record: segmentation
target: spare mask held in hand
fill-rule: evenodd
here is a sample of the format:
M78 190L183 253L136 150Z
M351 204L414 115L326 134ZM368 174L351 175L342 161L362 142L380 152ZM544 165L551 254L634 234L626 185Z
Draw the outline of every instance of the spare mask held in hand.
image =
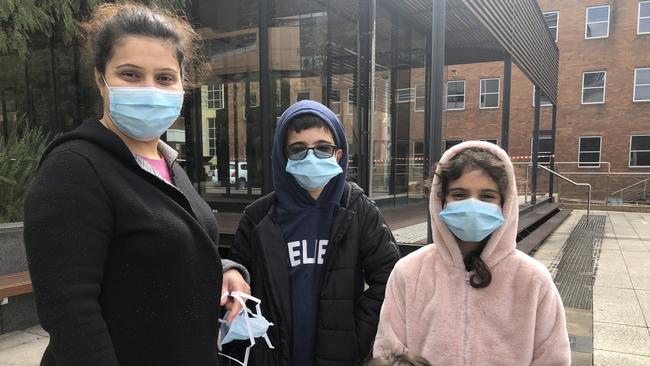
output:
M269 327L274 325L262 316L260 306L261 300L241 292L235 291L236 292L226 293L222 296L230 296L242 305L242 309L232 322L229 324L225 321L231 311L227 311L223 319L219 319L221 325L220 334L219 349L221 350L222 346L234 340L249 340L251 345L246 348L245 356L243 362L220 352L219 354L238 363L243 366L247 366L250 348L255 345L255 338L263 337L269 348L274 349L266 333ZM255 308L256 314L246 307L246 299L256 303Z

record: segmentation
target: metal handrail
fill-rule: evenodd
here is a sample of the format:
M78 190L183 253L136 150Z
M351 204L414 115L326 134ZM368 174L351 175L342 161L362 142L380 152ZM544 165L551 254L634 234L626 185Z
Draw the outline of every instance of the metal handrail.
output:
M588 188L588 196L587 217L587 222L589 222L590 213L591 201L591 196L592 188L591 184L587 183L578 183L550 169L538 164L538 167L543 169L556 176L576 186L587 186Z
M633 187L642 183L644 183L650 181L650 178L640 181L616 191L609 194L610 196L621 192Z
M644 202L647 196L648 184L650 178L637 182L612 193L607 196L608 197L612 196L616 194L620 193L621 198L621 203L624 203L626 200L624 197L624 193L628 190L634 188L632 187L643 185L643 188L639 187L637 192L632 191L632 197L627 196L627 202L634 202L636 197L637 199L640 194Z

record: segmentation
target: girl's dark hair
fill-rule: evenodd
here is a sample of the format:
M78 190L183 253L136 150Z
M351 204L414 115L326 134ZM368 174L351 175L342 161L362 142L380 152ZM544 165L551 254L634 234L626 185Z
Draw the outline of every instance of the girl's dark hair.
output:
M112 56L114 47L121 39L127 36L143 36L162 40L169 43L174 47L184 81L189 86L197 86L207 65L200 57L201 38L198 34L186 20L166 10L130 3L121 3L119 4L103 4L95 9L88 20L81 25L86 34L87 50L95 67L103 74L105 73L106 65Z
M499 159L496 155L486 150L478 148L468 148L453 157L447 162L438 164L440 170L436 174L439 178L439 183L441 187L439 194L443 207L449 192L449 186L450 182L460 178L464 173L476 170L480 170L489 176L497 184L501 199L501 205L503 206L505 195L508 185L508 177L505 163ZM483 242L480 248L468 254L464 259L465 268L468 272L475 271L470 280L470 285L475 288L483 288L489 286L492 278L491 273L489 268L480 257L483 248L489 239L489 235Z

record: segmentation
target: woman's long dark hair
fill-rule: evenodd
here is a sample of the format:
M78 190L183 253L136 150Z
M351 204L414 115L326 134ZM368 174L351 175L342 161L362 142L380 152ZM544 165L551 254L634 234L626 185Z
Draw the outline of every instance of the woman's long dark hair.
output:
M508 184L508 178L505 163L500 160L496 155L486 150L478 148L469 148L464 150L445 163L438 164L440 170L438 174L441 187L439 197L444 205L449 192L449 183L461 177L464 173L475 170L480 170L489 176L497 185L501 198L501 206L503 206L505 194ZM475 288L486 288L491 282L492 278L490 269L480 257L483 249L490 237L490 235L482 241L480 248L471 252L463 258L465 267L468 272L474 271L474 273L470 278L470 285Z

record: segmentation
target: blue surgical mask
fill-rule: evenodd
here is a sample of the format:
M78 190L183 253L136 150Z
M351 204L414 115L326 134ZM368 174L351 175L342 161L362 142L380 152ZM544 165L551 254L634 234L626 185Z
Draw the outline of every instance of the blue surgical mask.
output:
M162 89L150 87L109 87L104 78L109 94L109 115L113 123L122 133L131 138L142 141L150 141L158 138L174 123L180 114L183 103L184 91Z
M220 335L221 339L219 343L219 347L234 340L249 340L251 344L246 350L243 362L225 354L221 353L219 354L243 366L247 366L250 348L255 345L255 338L262 337L266 342L269 348L274 349L266 333L269 327L274 325L262 316L260 306L261 300L241 292L226 293L224 296L231 296L242 305L242 310L229 325L225 320L229 316L229 311L225 314L223 319L220 319L221 324ZM256 313L254 313L246 307L246 300L250 300L256 303Z
M313 150L309 150L305 158L301 160L288 160L285 170L293 176L301 187L307 190L315 190L323 187L334 177L343 172L342 169L336 160L335 155L329 158L323 159L318 158L314 155Z
M465 242L479 242L498 229L504 223L504 219L501 208L497 205L481 201L473 198L451 202L441 211L439 217L456 237Z

